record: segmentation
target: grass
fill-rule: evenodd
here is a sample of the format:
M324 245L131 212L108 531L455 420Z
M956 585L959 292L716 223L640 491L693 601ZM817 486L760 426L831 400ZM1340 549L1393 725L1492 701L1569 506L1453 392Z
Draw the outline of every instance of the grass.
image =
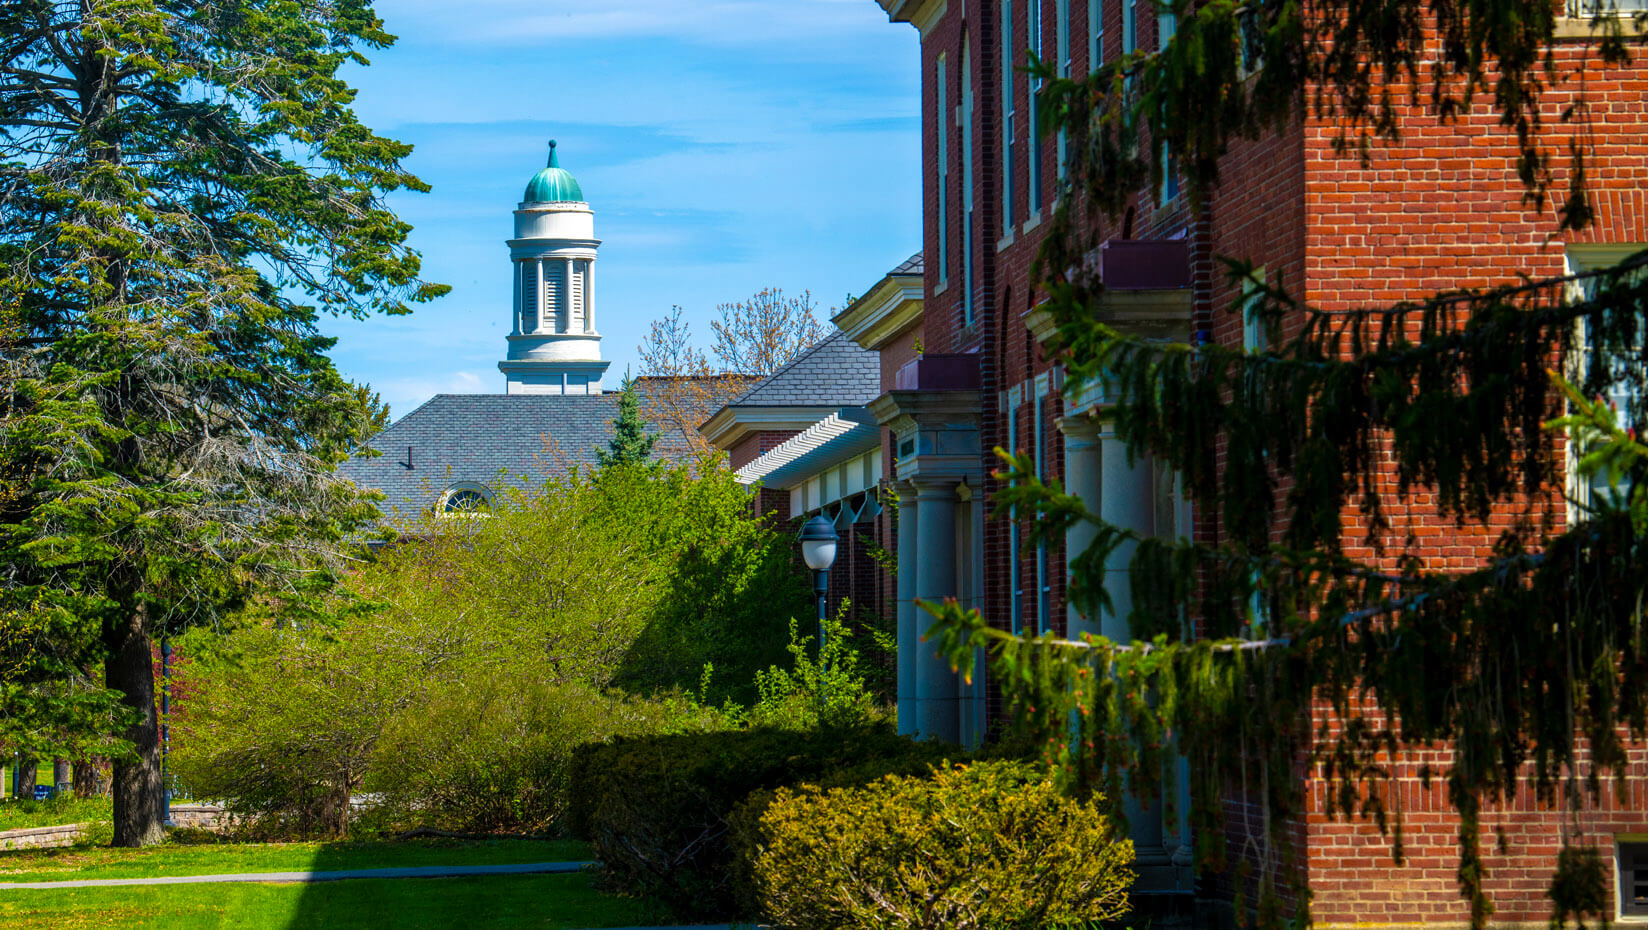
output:
M70 796L42 801L26 800L11 800L0 802L0 831L23 828L87 822L110 821L112 817L112 802L105 798L74 799Z
M0 924L8 928L48 928L64 930L91 928L165 928L169 930L295 930L312 927L333 930L392 927L402 930L449 930L453 928L561 930L646 924L649 914L641 901L603 896L592 888L588 874L431 879L363 880L302 885L241 884L69 889L58 891L0 890Z
M4 882L147 877L178 875L445 865L478 865L590 859L592 854L584 843L570 840L527 840L505 839L479 841L432 839L387 842L242 844L234 843L191 845L175 842L139 849L86 846L0 853L0 888Z
M448 930L452 927L563 929L644 925L655 910L643 901L605 896L594 890L588 874L491 876L442 879L381 879L303 884L219 884L6 890L4 882L305 870L324 870L431 865L476 865L589 859L588 847L576 841L422 839L390 842L249 844L173 842L143 849L85 847L0 853L0 926L70 930L85 928L143 928L283 930L290 928L374 928L391 926L408 930Z

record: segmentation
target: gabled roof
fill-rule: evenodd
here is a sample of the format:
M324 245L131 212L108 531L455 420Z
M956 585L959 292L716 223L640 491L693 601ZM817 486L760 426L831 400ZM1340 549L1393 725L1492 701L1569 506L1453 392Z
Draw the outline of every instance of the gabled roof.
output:
M924 275L924 253L918 252L889 272L889 276L906 275Z
M924 299L924 262L922 253L918 252L892 270L867 291L834 316L832 320L845 335L863 348L879 351L920 323Z
M804 429L829 413L847 407L863 406L880 394L880 363L878 354L866 351L837 331L719 409L699 430L711 443L726 450L752 429L795 431Z
M355 457L339 465L339 474L361 486L385 491L386 498L379 506L387 513L397 510L409 514L431 505L447 489L457 484L532 487L548 476L565 473L570 466L594 466L597 448L605 450L612 436L620 392L591 395L438 394L370 439L368 445L384 454L371 458ZM662 458L671 454L661 439L654 453Z
M836 331L730 402L728 407L765 406L861 406L879 395L879 357L849 341L843 333Z

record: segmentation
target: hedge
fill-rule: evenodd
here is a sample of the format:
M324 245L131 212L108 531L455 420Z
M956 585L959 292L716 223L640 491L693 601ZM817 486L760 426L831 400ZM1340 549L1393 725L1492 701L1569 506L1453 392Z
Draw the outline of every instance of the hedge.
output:
M890 725L801 732L773 729L617 739L610 743L580 747L574 754L570 779L569 829L592 844L604 866L603 881L611 889L651 896L684 917L748 916L757 902L748 883L752 875L748 861L741 861L733 836L755 822L773 789L809 783L833 786L863 784L889 774L921 774L959 752L952 746L916 742L897 735Z

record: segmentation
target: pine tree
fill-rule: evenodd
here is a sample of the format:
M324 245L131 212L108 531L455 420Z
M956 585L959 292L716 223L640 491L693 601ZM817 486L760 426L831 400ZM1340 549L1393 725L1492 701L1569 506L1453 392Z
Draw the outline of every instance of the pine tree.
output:
M351 530L372 516L373 507L332 470L364 438L378 413L324 356L334 342L317 330L321 314L397 314L446 290L419 280L419 256L404 245L409 228L385 206L389 193L428 188L399 166L410 147L376 135L356 120L341 70L394 41L365 3L255 0L183 5L149 0L19 1L0 6L0 243L0 477L0 619L22 617L46 631L27 660L38 688L0 693L45 720L91 691L118 701L100 724L120 745L113 772L115 844L141 845L160 838L160 783L152 656L154 637L222 616L250 598L304 598L334 572Z
M1430 771L1460 817L1458 879L1477 928L1494 909L1483 887L1482 809L1522 793L1576 810L1626 774L1628 746L1648 740L1648 456L1643 406L1619 411L1596 399L1619 390L1648 397L1648 254L1612 269L1357 311L1320 312L1235 259L1226 270L1251 295L1226 311L1255 313L1270 333L1269 350L1165 343L1120 332L1097 321L1102 285L1084 273L1095 222L1118 217L1138 191L1156 187L1170 151L1197 204L1215 183L1230 141L1287 129L1305 115L1335 127L1348 154L1399 136L1406 108L1445 121L1490 100L1519 146L1517 170L1535 207L1556 200L1562 228L1583 229L1595 216L1584 169L1590 153L1584 70L1620 60L1642 21L1600 18L1588 56L1553 56L1556 5L1505 0L1462 6L1441 0L1324 0L1315 4L1214 2L1176 5L1178 30L1162 52L1134 52L1074 79L1038 63L1047 133L1068 132L1069 183L1034 271L1058 330L1047 347L1064 365L1071 397L1105 384L1116 431L1130 452L1174 469L1200 515L1221 528L1216 540L1154 540L1105 523L1084 501L1036 478L1035 462L1003 453L998 511L1039 514L1025 544L1054 543L1080 521L1096 525L1095 543L1077 556L1070 596L1089 615L1106 607L1105 558L1131 542L1132 641L1023 639L954 604L929 606L952 660L968 671L982 648L1007 699L1077 790L1101 789L1118 817L1127 792L1161 793L1175 752L1189 758L1198 861L1205 867L1227 868L1222 801L1233 784L1245 785L1264 813L1256 913L1266 927L1288 922L1279 888L1290 883L1299 922L1309 922L1309 895L1292 831L1302 811L1301 762L1324 780L1331 814L1366 817L1391 834L1393 856L1402 857L1403 810L1390 754L1445 743L1455 754ZM1433 498L1443 518L1497 531L1493 556L1467 568L1430 563L1379 543L1417 494ZM1555 859L1553 918L1608 918L1613 904L1595 889L1606 872L1593 847L1574 841ZM1575 441L1581 477L1606 476L1610 486L1565 521L1563 442ZM1314 729L1312 714L1324 707L1335 726ZM1185 639L1186 618L1200 622L1201 638ZM1360 512L1366 536L1346 522Z
M618 401L618 416L613 419L614 435L610 441L608 450L596 450L599 466L603 468L611 466L640 464L650 462L656 434L649 432L647 421L641 416L640 401L633 378L625 376Z

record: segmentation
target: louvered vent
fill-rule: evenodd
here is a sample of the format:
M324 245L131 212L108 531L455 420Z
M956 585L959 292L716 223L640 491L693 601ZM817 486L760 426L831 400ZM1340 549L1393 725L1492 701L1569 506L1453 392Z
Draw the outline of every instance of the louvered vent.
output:
M580 261L573 264L573 278L570 289L570 311L569 332L582 332L584 316L584 283L588 262Z
M1621 842L1618 847L1618 869L1621 895L1621 917L1648 917L1648 841L1631 842Z
M521 283L520 332L531 333L537 331L538 311L538 283L537 262L532 260L521 262Z
M565 332L564 328L558 325L566 291L565 272L565 262L556 260L545 262L544 289L544 300L542 310L542 319L543 329L558 332Z

